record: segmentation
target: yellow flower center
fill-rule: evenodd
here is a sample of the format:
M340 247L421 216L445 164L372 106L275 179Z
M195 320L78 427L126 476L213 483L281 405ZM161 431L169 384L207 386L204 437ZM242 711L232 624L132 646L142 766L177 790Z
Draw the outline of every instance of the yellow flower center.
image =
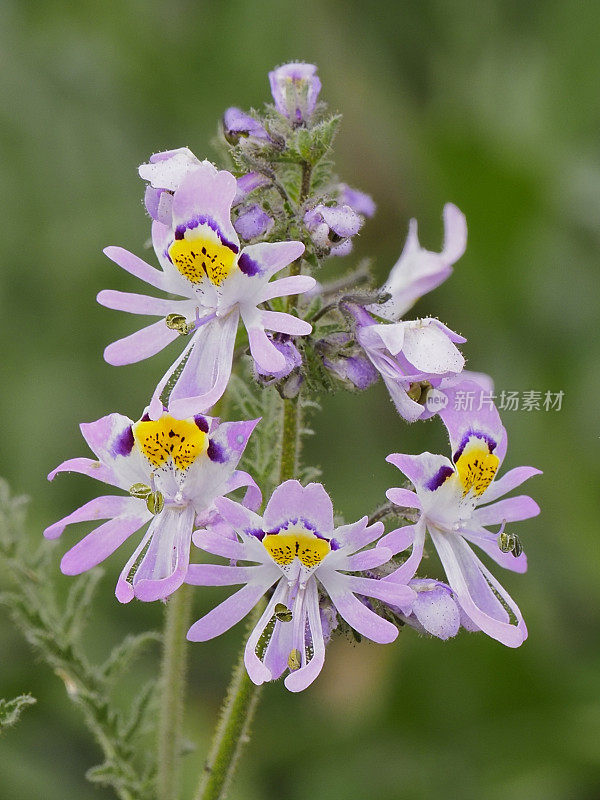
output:
M471 491L477 497L482 495L494 478L499 465L499 458L490 451L488 442L472 435L455 463L457 474L463 490L463 497Z
M155 421L139 421L133 425L133 434L135 440L150 463L156 467L161 467L171 460L177 469L186 470L201 455L207 452L209 442L208 435L199 429L193 419L179 420L165 414Z
M227 246L221 243L216 234L212 237L208 234L190 239L176 239L169 248L169 256L176 267L184 277L194 284L200 283L205 277L215 286L220 286L236 266L237 255Z
M262 541L266 549L277 564L283 567L290 566L297 557L303 566L308 569L318 566L331 549L330 543L326 540L318 537L302 528L298 528L279 533L265 535Z

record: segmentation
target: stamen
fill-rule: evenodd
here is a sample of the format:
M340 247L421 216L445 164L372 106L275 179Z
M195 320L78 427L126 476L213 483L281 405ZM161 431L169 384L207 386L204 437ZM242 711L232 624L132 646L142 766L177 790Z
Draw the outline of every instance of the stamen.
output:
M288 658L288 666L291 671L295 671L301 668L301 654L299 650L295 648L290 651Z
M194 323L188 324L186 318L182 315L173 313L168 315L165 319L166 326L170 329L175 330L182 336L186 336L195 329Z
M292 611L289 609L282 603L277 603L274 610L274 617L281 622L291 622L293 617Z
M146 504L148 509L152 514L157 515L161 513L164 507L164 497L160 491L155 491L148 495L146 500Z
M133 497L141 499L146 499L152 492L151 487L143 483L136 483L131 486L129 490L129 494Z

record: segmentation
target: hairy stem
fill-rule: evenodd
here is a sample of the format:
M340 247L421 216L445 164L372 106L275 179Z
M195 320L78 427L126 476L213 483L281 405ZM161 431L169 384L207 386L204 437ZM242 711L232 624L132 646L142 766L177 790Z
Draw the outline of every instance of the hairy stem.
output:
M280 483L290 479L294 478L297 472L300 448L300 424L301 408L298 396L297 397L292 399L284 399L283 404L283 415L280 468Z
M179 767L181 747L181 733L185 693L185 684L187 660L187 643L185 635L190 623L191 601L190 587L184 584L169 598L166 609L163 656L161 674L161 688L157 748L157 800L172 800L178 796Z
M244 662L244 649L242 649L238 662L234 668L209 755L201 777L196 800L220 800L225 797L234 774L243 746L249 739L250 729L262 687L255 685L248 676ZM264 602L257 604L249 619L247 635L252 631L264 609Z

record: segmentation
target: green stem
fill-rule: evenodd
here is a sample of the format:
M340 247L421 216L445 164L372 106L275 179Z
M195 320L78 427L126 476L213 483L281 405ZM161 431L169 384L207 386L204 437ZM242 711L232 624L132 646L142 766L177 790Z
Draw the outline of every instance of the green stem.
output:
M200 782L196 800L220 800L225 797L243 747L249 739L250 728L260 695L261 687L254 684L248 676L244 662L244 648L233 671L211 748ZM253 630L263 612L265 605L264 601L256 606L249 620L248 634Z
M190 587L184 584L168 599L166 610L163 655L161 674L161 687L157 750L157 800L172 800L178 796L179 769L181 746L181 733L185 693L185 684L187 660L187 648L186 633L190 623L191 603Z
M281 449L280 472L280 483L295 477L297 473L300 448L300 426L301 406L298 397L291 399L284 399L283 404L283 419Z

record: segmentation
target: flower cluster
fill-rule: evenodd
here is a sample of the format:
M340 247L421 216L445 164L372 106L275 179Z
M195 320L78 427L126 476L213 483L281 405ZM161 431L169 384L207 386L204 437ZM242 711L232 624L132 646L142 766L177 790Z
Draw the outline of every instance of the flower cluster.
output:
M259 618L245 645L245 666L256 685L285 676L285 687L298 692L313 682L323 667L326 644L336 630L351 630L378 643L392 643L404 623L443 640L456 635L460 628L484 633L514 648L528 635L520 609L470 546L510 571L525 572L526 560L519 538L505 526L540 513L530 496L503 497L539 470L522 466L497 477L507 450L507 435L493 402L481 402L493 390L489 377L466 372L459 346L466 340L435 318L403 319L418 299L444 281L466 249L467 228L464 214L450 202L444 209L444 245L439 254L421 248L414 219L401 255L381 289L364 289L361 270L338 282L318 282L312 274L330 256L348 256L364 222L376 212L372 198L336 179L326 161L339 121L319 99L321 84L313 65L292 62L269 73L273 102L262 114L229 107L222 118L223 145L229 155L228 169L219 169L185 147L154 154L140 168L157 267L118 246L106 247L105 254L122 269L162 293L161 297L103 289L97 299L104 307L159 319L108 345L103 356L113 366L144 360L182 339L178 354L150 394L148 405L136 421L115 412L80 428L95 457L68 459L48 475L78 471L121 491L95 498L45 530L46 538L58 538L69 524L102 521L62 556L61 570L75 576L101 563L130 538L136 537L116 583L119 602L165 600L182 585L241 587L190 627L187 639L202 642L224 633L261 604ZM335 524L332 501L321 483L302 484L287 463L297 462L296 441L306 394L338 388L366 389L381 376L400 417L410 422L439 415L450 440L450 457L432 454L387 456L412 485L387 491L390 506L350 524ZM284 420L295 414L295 427L283 427L278 445L282 458L257 485L250 458L238 469L251 436L255 453L269 447L278 417L224 422L208 414L226 395L234 368L243 378L247 395L278 392ZM418 575L428 536L440 559L444 576ZM465 391L480 399L467 410L451 401ZM383 520L401 519L404 524L386 532ZM225 563L209 563L203 554L225 558Z

